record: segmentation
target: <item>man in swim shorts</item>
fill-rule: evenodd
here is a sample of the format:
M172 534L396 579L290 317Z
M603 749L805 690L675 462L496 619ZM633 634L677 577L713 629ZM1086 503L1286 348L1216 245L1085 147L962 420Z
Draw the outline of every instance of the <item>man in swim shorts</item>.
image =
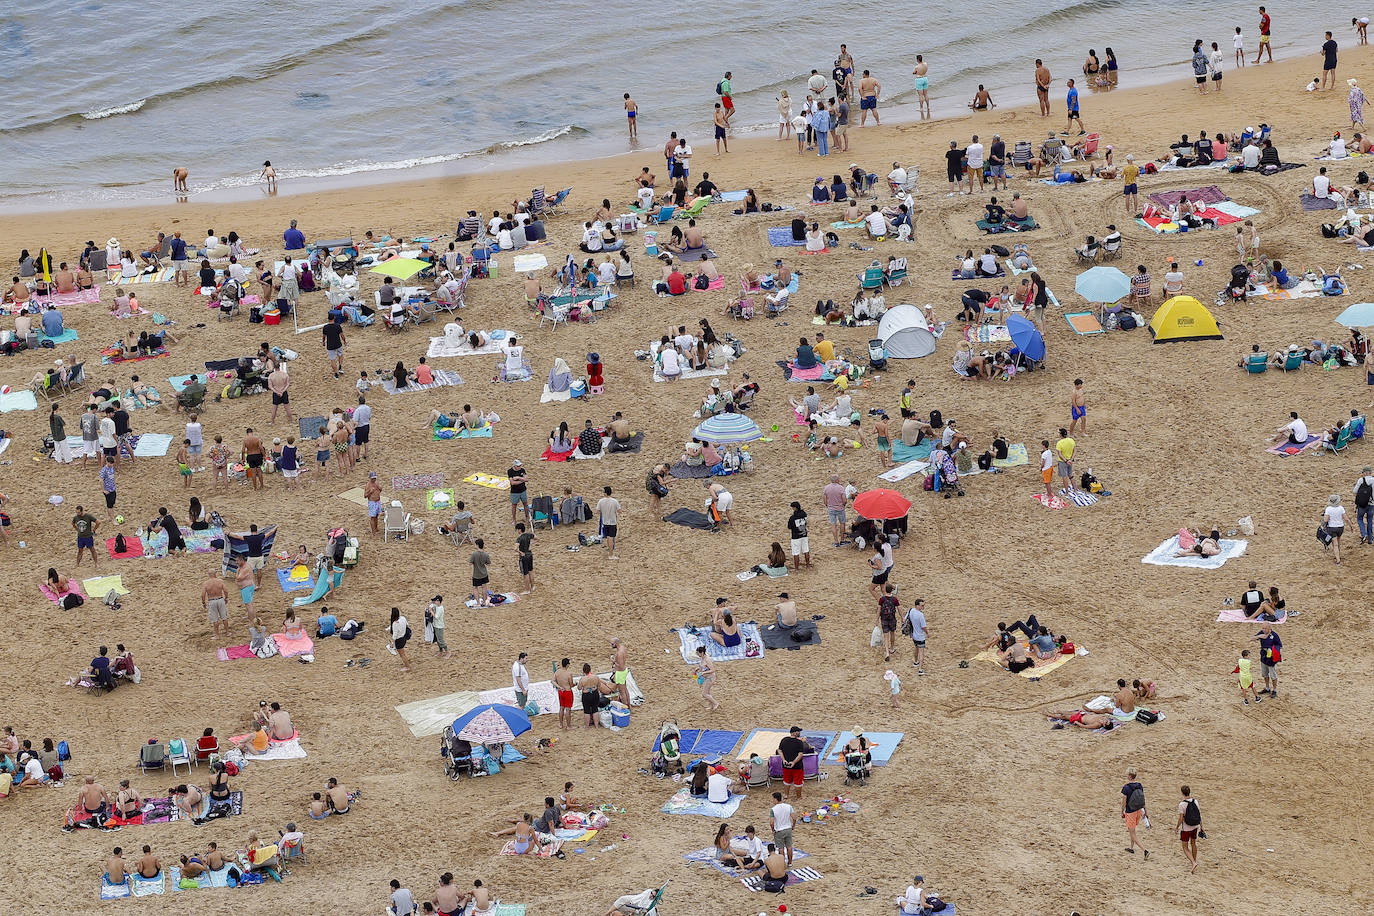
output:
M726 129L728 125L728 115L720 102L716 102L713 116L714 128L714 137L717 156L721 153L723 145L725 152L728 152L728 143Z
M868 115L871 111L874 118L875 126L879 126L880 122L877 109L878 97L881 91L881 85L876 79L872 77L869 70L864 70L859 86L861 117L861 127L865 126Z
M916 63L912 71L914 78L914 87L918 95L919 114L923 117L930 117L930 105L928 95L929 82L927 74L928 66L923 59L923 55L917 54Z
M229 638L229 628L227 620L227 591L217 569L213 569L208 574L202 588L202 604L207 613L212 626L212 634L218 634L220 630L220 625L223 624L225 638Z
M1050 72L1041 59L1036 59L1036 67L1034 76L1039 109L1041 117L1048 117L1050 113L1049 94L1049 88L1051 81L1051 76Z
M1067 724L1075 727L1093 730L1113 725L1111 717L1106 715L1082 710L1054 712L1047 713L1047 717L1052 721L1060 725Z
M631 97L629 93L624 93L624 108L626 113L629 137L632 140L637 138L637 104Z
M735 108L733 104L731 78L732 74L730 71L726 71L723 78L720 82L718 87L722 105L724 112L724 119L727 127L730 119L734 115Z
M381 498L382 493L376 472L370 472L368 481L364 489L364 496L367 503L367 509L371 530L374 535L379 534L379 517L382 512Z
M612 681L616 685L620 702L626 706L630 705L628 685L627 649L619 637L611 640L611 646L613 650L612 663Z
M345 786L341 785L336 778L330 777L327 782L327 788L325 793L326 803L332 814L340 815L348 813L350 806L349 794Z
M263 488L262 469L265 457L264 447L261 439L252 428L247 428L241 451L241 455L247 469L247 476L254 490L259 490Z
M574 681L573 674L570 669L570 659L565 657L561 661L559 667L552 678L557 692L559 707L559 720L560 728L570 729L572 724L574 697L573 685Z
M1076 425L1080 434L1086 434L1086 404L1085 400L1084 383L1081 378L1075 378L1070 406L1071 416L1071 423L1068 434L1073 435Z
M789 731L789 735L780 740L777 752L782 759L784 791L790 797L800 800L804 778L804 756L815 751L802 736L800 727L794 725Z

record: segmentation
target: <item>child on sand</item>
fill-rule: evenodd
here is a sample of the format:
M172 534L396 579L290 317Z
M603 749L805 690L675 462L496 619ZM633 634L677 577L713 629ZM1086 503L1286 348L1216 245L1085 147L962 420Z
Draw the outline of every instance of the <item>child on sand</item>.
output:
M883 676L884 680L889 683L891 704L894 709L900 706L898 698L901 688L901 682L893 670L886 670Z
M182 478L184 489L189 489L191 483L192 473L192 469L190 465L190 438L185 438L175 457L179 472Z
M1263 701L1253 684L1252 665L1249 649L1243 649L1233 673L1237 674L1242 698L1245 705L1249 705L1251 696L1257 704Z

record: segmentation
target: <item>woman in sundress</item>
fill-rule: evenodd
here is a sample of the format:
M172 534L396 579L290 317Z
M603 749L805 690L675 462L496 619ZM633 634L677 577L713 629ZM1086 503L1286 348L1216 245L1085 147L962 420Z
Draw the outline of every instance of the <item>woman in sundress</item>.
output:
M1363 109L1366 102L1366 97L1355 78L1351 78L1346 81L1350 87L1348 99L1351 123L1352 129L1356 127L1364 128Z

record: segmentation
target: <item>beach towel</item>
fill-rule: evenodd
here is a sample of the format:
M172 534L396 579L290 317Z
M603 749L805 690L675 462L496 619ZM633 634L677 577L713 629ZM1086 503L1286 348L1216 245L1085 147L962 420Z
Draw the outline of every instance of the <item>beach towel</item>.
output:
M1273 625L1284 623L1287 617L1286 612L1273 621L1247 620L1244 609L1240 608L1228 608L1220 611L1215 622L1248 622L1257 625L1267 622Z
M717 258L716 253L710 249L703 247L704 248L685 250L677 254L678 260L682 262L690 262Z
M1300 205L1304 211L1313 211L1329 209L1337 209L1338 205L1334 199L1330 198L1318 198L1309 193L1302 193L1299 198Z
M453 509L456 499L456 492L454 488L429 489L426 493L426 510L431 511L438 511L445 512Z
M1216 185L1211 185L1204 187L1154 192L1148 195L1148 199L1160 207L1169 208L1177 205L1182 199L1186 195L1190 202L1197 204L1213 205L1223 201L1229 201L1229 196Z
M100 899L105 900L126 898L131 896L132 892L130 884L127 880L119 884L111 884L102 877L100 889Z
M890 733L865 730L864 735L869 744L869 751L874 767L886 766L894 755L905 733L901 732ZM827 764L842 764L842 749L855 737L851 731L842 731L834 740L828 754L821 757L822 761Z
M1063 315L1067 322L1077 335L1089 335L1105 333L1096 315L1090 312L1074 312Z
M704 644L707 648L707 657L713 661L722 661L746 659L746 643L751 640L760 646L760 653L753 658L762 659L764 652L759 625L755 622L739 623L741 642L738 646L727 648L721 645L709 636L709 631L703 629L698 633L691 632L684 626L677 629L681 655L687 664L697 664L698 660L696 649Z
M78 332L72 328L65 328L62 332L55 336L41 335L42 341L50 342L56 345L77 341L79 338Z
M759 628L763 646L770 650L783 650L821 644L821 637L814 621L800 620L795 627L785 628L775 622ZM805 637L801 639L795 639L794 636Z
M839 221L835 221L830 224L831 228L836 229L862 229L867 224L861 219L855 222Z
M178 525L186 545L187 551L194 553L209 553L222 551L222 545L216 548L212 542L224 539L223 529L216 527L200 530L192 530Z
M824 364L818 363L814 366L806 368L797 368L792 361L787 361L784 366L784 373L789 381L794 382L806 383L825 380L833 380L833 374L829 373Z
M443 369L433 370L434 381L427 385L410 384L398 391L395 385L394 379L389 379L384 382L382 388L389 394L407 393L430 390L441 387L463 385L463 378L455 371Z
M993 467L1006 468L1028 465L1029 461L1026 445L1022 443L1014 443L1008 445L1008 457L1004 459L993 459Z
M691 749L704 730L687 728L689 729L679 729L679 751L684 754L692 753ZM661 748L661 736L656 736L651 749L656 752Z
M522 856L524 858L552 858L562 848L562 841L555 838L551 844L541 846L537 842L532 850ZM513 856L518 855L515 850L515 842L512 838L503 845L498 854L504 856Z
M474 349L469 346L465 337L462 344L455 346L450 345L447 338L443 336L431 337L427 354L427 358L436 358L459 357L501 354L504 350L505 340L510 332L506 331L498 338L494 331L486 344L478 348Z
M412 474L393 476L391 480L391 489L395 491L422 489L441 488L445 481L445 476L443 472L427 474Z
M475 473L463 478L463 482L486 488L508 490L510 486L509 478L501 476L478 473Z
M823 876L813 868L803 866L789 869L786 878L786 886L790 886L807 881L819 880ZM740 883L750 890L756 892L763 892L763 877L758 874L740 878Z
M337 497L351 502L363 508L367 508L367 501L362 487L356 487L337 495Z
M1230 160L1228 155L1228 158L1201 165L1181 166L1168 163L1158 165L1158 172L1187 171L1192 172L1200 170L1229 168L1233 164Z
M13 391L6 394L0 394L0 413L24 410L35 410L37 406L36 397L33 391L29 390Z
M1060 498L1065 500L1080 508L1086 508L1096 504L1098 500L1097 496L1084 490L1076 488L1068 489L1061 488L1057 491Z
M1187 567L1201 569L1218 569L1228 560L1244 554L1249 542L1242 539L1237 540L1225 539L1220 540L1221 553L1212 557L1205 557L1195 554L1179 557L1173 556L1178 549L1178 536L1174 535L1161 543L1158 547L1142 558L1142 563L1150 565Z
M756 728L750 732L735 755L736 760L745 761L755 754L766 760L776 755L780 740L790 733L784 728ZM840 733L836 731L826 731L803 729L802 736L818 756L818 761L823 761L834 746Z
M320 427L327 427L327 418L323 416L311 416L309 417L298 417L298 423L300 438L304 440L313 440L318 438Z
M1321 436L1310 436L1300 445L1284 442L1267 449L1268 453L1286 457L1297 455L1309 449L1320 447Z
M271 636L277 647L283 659L311 653L313 649L313 643L309 636L303 635L294 639L287 637L285 633L278 633Z
M757 293L761 292L765 293L774 291L776 288L775 274L764 274L759 277L760 288L750 292ZM801 274L799 271L794 271L788 284L787 289L789 295L797 293L799 289Z
M527 695L527 703L536 703L541 714L553 714L559 709L556 689L550 680L531 683ZM515 705L514 691L512 686L508 685L504 687L483 691L478 696L477 703ZM631 669L627 674L626 686L631 706L641 706L646 700L635 679ZM450 716L448 720L440 722L440 727L429 734L437 734L442 730L442 726L450 723L455 716ZM608 671L597 675L607 682L612 681L612 673ZM504 762L513 762L508 754L502 758ZM514 749L512 745L507 745L508 752ZM412 731L416 727L412 723Z
M679 479L704 479L712 476L709 465L689 465L682 459L673 464L669 470L670 476Z
M174 390L179 393L184 390L190 381L191 375L187 374L167 378ZM204 373L197 373L198 377L201 382L206 384L208 397L208 389L213 387L210 383L210 378ZM318 435L316 432L311 435Z
M39 301L46 307L50 304L59 308L71 305L99 303L101 294L101 286L97 284L87 290L77 290L65 293L54 293L45 297L40 297Z
M106 542L109 555L112 559L120 559L137 558L143 556L143 546L139 537L125 536L125 550L121 553L115 553L115 537L108 538Z
M139 436L133 451L135 457L151 457L166 456L173 439L172 435L157 433L144 433Z
M1063 666L1076 656L1059 653L1051 659L1046 660L1035 658L1036 664L1034 667L1018 672L1021 677L1032 680L1039 680L1042 676ZM999 665L997 650L989 648L982 651L974 656L974 660L986 661ZM1034 653L1030 653L1030 657L1034 658ZM1023 641L1022 645L1027 646Z
M678 525L699 530L714 530L715 526L713 522L705 513L684 508L680 508L663 517L663 520Z
M453 720L481 703L479 692L465 690L436 697L406 703L393 707L416 738L440 734Z
M61 605L63 598L70 594L74 594L84 598L88 597L82 592L80 583L73 580L69 580L67 590L57 594L46 582L40 585L40 591L48 600L57 605Z
M734 815L742 803L743 795L732 794L726 803L711 803L704 797L692 797L688 788L682 788L673 794L660 810L664 813L680 815L698 815L718 819L728 818Z
M728 367L708 367L704 369L685 369L676 377L676 381L714 376L728 375ZM656 364L653 376L653 382L665 382L670 381L667 377L660 375Z
M526 904L504 903L497 903L493 911L492 916L526 916Z
M242 644L242 645L223 647L217 650L217 659L222 661L252 659L257 657L252 650L250 644Z
M929 461L922 459L914 459L891 469L879 475L879 479L889 482L896 483L923 472L929 467Z
M268 747L262 754L248 754L244 757L251 762L302 759L308 756L300 744L299 734L291 738L284 740L270 740ZM251 734L231 739L235 741L251 739ZM241 803L240 808L233 813L241 814Z
M137 898L152 895L160 895L165 893L166 876L165 871L155 878L147 879L139 875L131 876L132 886L132 895Z
M1036 493L1031 495L1031 498L1039 503L1047 509L1056 510L1061 510L1067 508L1067 503L1061 498L1057 496L1048 497L1043 493Z
M1039 228L1032 217L1028 217L1023 221L1019 221L1009 216L1001 223L992 223L983 219L978 220L974 223L979 229L988 234L997 234L1005 232L1019 232L1032 231Z
M747 190L738 190L734 191L728 191L720 192L719 196L722 201L727 202L741 202L745 200L747 196Z
M900 438L890 440L894 450L892 457L894 462L906 463L915 460L928 460L932 450L933 440L926 439L914 446L907 446Z
M1018 276L1022 274L1030 273L1039 270L1032 262L1030 267L1022 269L1015 266L1010 258L1004 260L1007 270L1009 270L1013 276Z
M314 581L307 568L305 578L293 578L294 569L284 568L279 568L275 571L281 588L285 592L289 592L301 590L313 590Z
M499 607L515 603L519 600L519 595L515 593L495 593L501 595L504 600L497 604L488 605L492 607ZM476 597L467 597L464 602L465 606L472 608L476 608L479 606Z
M744 731L706 729L698 731L691 745L687 744L685 733L679 747L683 753L689 753L712 757L729 755L744 736ZM658 750L656 741L654 750Z
M1250 299L1261 298L1267 301L1274 301L1291 300L1323 297L1324 293L1321 284L1305 279L1300 281L1290 289L1279 289L1269 290L1263 286L1256 288L1256 295L1250 295Z
M805 240L794 240L791 227L786 225L781 227L768 227L767 234L769 245L775 247L805 247Z
M967 327L964 334L966 340L971 343L995 344L1006 343L1011 343L1012 339L1008 330L1004 325L980 325Z
M113 347L101 352L101 364L106 365L133 362L165 357L170 354L163 346L148 354L130 357L123 357L118 355L118 350Z
M690 283L686 287L687 293L702 291L714 291L723 289L725 284L725 276L720 275L708 281L708 286L703 290L699 289Z
M1231 200L1222 200L1211 204L1211 208L1238 219L1243 219L1251 217L1260 213L1259 209L1243 205Z
M436 422L433 428L432 435L432 441L469 439L480 438L492 438L494 434L494 426L489 422L480 427L475 429L464 427L442 427Z
M563 402L571 399L571 394L570 390L565 390L557 392L552 392L546 382L540 398L540 403L557 402Z

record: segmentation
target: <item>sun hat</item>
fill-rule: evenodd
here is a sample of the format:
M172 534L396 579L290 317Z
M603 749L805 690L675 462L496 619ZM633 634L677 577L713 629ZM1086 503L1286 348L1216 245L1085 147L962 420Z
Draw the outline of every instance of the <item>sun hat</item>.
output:
M1328 504L1332 506L1339 504L1340 500L1340 495L1333 494L1328 497Z

